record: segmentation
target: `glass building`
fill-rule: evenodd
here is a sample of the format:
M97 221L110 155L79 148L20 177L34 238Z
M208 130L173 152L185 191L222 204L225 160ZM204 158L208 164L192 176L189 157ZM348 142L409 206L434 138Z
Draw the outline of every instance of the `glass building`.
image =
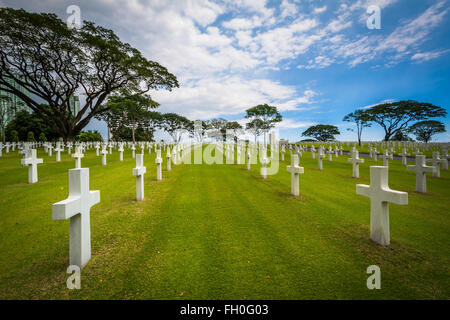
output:
M8 108L10 112L6 113L7 118L5 122L9 122L15 115L18 111L25 110L28 112L31 112L31 110L22 99L19 98L15 95L11 93L2 90L2 88L0 85L0 96L9 98L6 100L2 99L1 103L1 107ZM30 92L25 88L20 85L12 79L10 79L7 81L17 89L28 97L30 97Z

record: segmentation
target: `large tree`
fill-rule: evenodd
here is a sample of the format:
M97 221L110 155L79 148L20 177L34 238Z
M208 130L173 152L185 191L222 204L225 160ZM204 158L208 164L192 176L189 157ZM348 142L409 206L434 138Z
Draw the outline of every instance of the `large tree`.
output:
M190 129L191 137L192 137L198 142L202 142L206 135L208 131L211 127L209 121L196 120L191 123Z
M442 133L446 132L445 126L442 122L433 120L428 120L422 121L416 123L409 127L407 131L415 135L417 140L427 143L432 140L432 136L438 133Z
M361 147L361 140L363 128L372 126L371 125L370 121L370 117L366 111L361 109L359 109L355 111L346 115L343 119L343 121L350 122L354 122L356 125L358 143Z
M147 141L153 141L154 139L154 132L159 128L160 128L162 121L163 118L161 113L154 111L148 111L144 117L140 120L139 128L143 130L142 131L141 138L142 138Z
M142 94L132 94L126 91L122 91L120 96L109 96L107 105L113 113L119 116L119 118L124 125L132 129L132 140L135 144L135 132L139 125L150 116L149 111L160 106L157 102L153 101L150 96Z
M0 85L4 91L12 93L21 99L34 111L35 115L47 121L64 139L71 140L85 127L94 116L104 111L103 103L109 95L123 89L136 93L145 93L153 89L171 89L178 86L177 78L168 72L166 68L155 62L146 59L138 50L123 42L110 30L86 21L81 28L70 28L54 14L30 13L20 9L0 8ZM85 102L76 116L72 115L69 100L74 95L85 95ZM12 83L15 82L30 92L30 97ZM49 106L43 107L42 100Z
M335 140L335 139L334 135L338 135L340 134L339 130L336 126L330 125L323 125L319 124L319 125L312 126L302 133L302 136L311 137L315 138L316 140L324 142L325 141Z
M255 140L258 132L264 132L264 143L266 143L266 134L270 129L275 127L276 123L281 122L282 120L282 115L280 114L275 106L271 106L267 104L263 104L247 109L245 118L250 120L246 127L253 130L255 134Z
M384 141L389 141L391 137L397 132L406 129L410 123L414 121L427 120L430 118L441 117L445 117L447 113L446 110L441 107L428 103L418 102L411 100L403 101L380 104L370 108L365 111L370 118L370 120L380 125L384 129L385 133Z
M223 141L223 131L227 123L227 120L222 118L216 118L208 120L209 132L209 137L213 137L217 140L216 141L220 140Z
M171 135L174 142L179 142L181 138L183 131L189 131L192 126L191 121L185 117L174 113L165 113L167 114L162 114L162 118L160 124L160 128L164 130Z
M226 139L229 137L235 141L236 143L237 141L237 139L240 133L243 128L237 121L230 121L228 122L227 122L222 132L225 139Z

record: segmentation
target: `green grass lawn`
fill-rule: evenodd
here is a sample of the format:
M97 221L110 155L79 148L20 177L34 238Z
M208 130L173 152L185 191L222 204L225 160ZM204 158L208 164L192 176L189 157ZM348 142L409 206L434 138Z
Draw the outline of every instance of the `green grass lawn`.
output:
M356 183L369 183L369 167L373 162L367 158L360 168L361 179L351 179L352 168L345 155L331 161L324 159L324 171L317 170L317 162L306 152L300 162L306 173L300 176L300 198L290 196L290 174L285 170L290 161L288 151L278 173L263 180L259 174L259 166L253 165L250 172L242 165L174 165L168 173L164 156L163 181L156 181L155 153L145 155L145 201L135 202L135 178L131 175L136 163L128 149L124 154L124 161L119 163L119 153L115 150L104 167L92 148L82 160L82 166L90 168L90 189L101 191L101 202L91 209L92 259L82 271L81 290L70 290L66 288L67 270L69 262L69 221L52 221L51 205L68 197L68 169L74 168L74 160L64 152L60 164L39 150L38 156L44 158L44 164L39 166L39 183L27 185L27 169L20 166L20 157L16 152L2 155L0 162L0 299L450 299L450 172L441 170L441 178L427 177L428 194L415 193L415 173L406 171L399 161L390 161L389 182L391 189L409 192L409 206L390 205L391 245L385 248L369 240L369 199L355 194ZM378 265L381 269L381 290L367 290L368 265Z

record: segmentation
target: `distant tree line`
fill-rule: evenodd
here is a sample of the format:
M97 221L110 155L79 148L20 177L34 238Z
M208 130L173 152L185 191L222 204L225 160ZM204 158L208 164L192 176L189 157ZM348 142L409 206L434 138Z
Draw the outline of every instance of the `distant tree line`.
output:
M444 124L436 120L430 120L434 118L446 117L447 112L444 108L427 103L408 100L396 102L379 104L366 109L359 109L346 115L342 120L356 125L357 138L359 145L361 145L363 129L372 126L373 123L380 125L384 132L384 141L412 141L408 134L413 134L417 141L428 143L434 134L446 132ZM338 127L331 125L324 125L320 124L311 127L302 133L302 136L312 137L319 141L325 141L334 140L336 135L340 134ZM349 131L355 131L353 128Z

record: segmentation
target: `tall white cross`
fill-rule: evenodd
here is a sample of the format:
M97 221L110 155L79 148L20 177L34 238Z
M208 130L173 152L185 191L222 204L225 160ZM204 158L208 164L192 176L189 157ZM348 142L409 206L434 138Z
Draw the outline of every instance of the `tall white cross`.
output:
M393 155L389 155L388 152L388 150L385 150L385 151L381 157L383 160L383 166L388 166L388 160L393 160Z
M291 194L295 196L299 196L299 174L303 174L304 172L304 168L299 166L299 160L298 156L294 154L291 158L291 165L287 167L287 171L291 173Z
M370 166L370 185L356 184L356 193L370 198L371 203L370 216L370 237L373 241L382 245L390 245L389 215L389 203L392 203L400 205L408 205L408 193L392 190L388 187L388 167L382 166Z
M406 148L403 148L402 155L402 165L405 165L406 167L407 163L407 156L409 156L409 155L406 150Z
M157 168L157 179L158 181L162 180L162 163L163 161L161 155L161 149L157 149L156 152L156 156L155 161Z
M260 149L260 154L261 152L260 158L261 166L260 173L263 179L266 179L267 177L267 165L269 161L267 157L267 152L265 147L263 145Z
M102 156L102 165L105 166L107 165L107 157L108 151L106 149L106 145L104 145L101 152Z
M323 158L325 158L325 156L323 146L320 146L319 149L317 157L318 159L318 168L319 170L323 170Z
M374 162L377 162L377 157L378 153L376 149L372 150L372 158Z
M439 152L433 152L432 157L432 159L428 159L427 161L431 163L436 169L431 176L439 178L440 176L440 167L441 163L447 162L448 163L447 159L441 159L439 155Z
M136 200L141 202L144 198L144 175L146 172L146 168L143 164L143 154L137 154L136 157L136 168L133 168L133 176L136 176Z
M353 150L352 155L352 157L347 160L352 163L353 172L352 175L353 178L359 178L359 165L360 163L364 163L364 160L359 158L359 153L357 150Z
M119 150L119 160L122 161L123 161L123 155L124 149L123 144L120 144L119 147L118 152Z
M166 155L167 161L167 171L171 171L171 152L170 147L167 147L167 151Z
M100 202L100 191L89 191L89 168L69 169L69 197L65 200L53 204L52 209L52 214L53 220L63 220L70 219L70 265L76 265L83 268L91 258L90 218L90 208Z
M38 180L37 164L41 164L43 163L43 159L39 158L37 158L37 153L36 149L31 149L25 154L25 158L21 159L21 162L22 166L28 166L28 183L31 184L36 183Z
M426 156L424 155L416 155L416 164L414 165L409 165L407 166L407 170L416 172L416 191L422 193L426 193L426 173L428 172L432 172L432 173L436 170L435 167L426 165Z
M52 143L49 143L47 146L48 156L52 156L52 151L54 147L53 147Z
M60 144L57 144L57 146L54 150L56 153L56 162L60 162L61 160L61 152L64 151L63 147L62 149Z
M85 157L81 150L82 148L79 146L78 145L75 149L75 153L73 154L72 155L73 158L75 158L75 168L81 168L81 158Z

